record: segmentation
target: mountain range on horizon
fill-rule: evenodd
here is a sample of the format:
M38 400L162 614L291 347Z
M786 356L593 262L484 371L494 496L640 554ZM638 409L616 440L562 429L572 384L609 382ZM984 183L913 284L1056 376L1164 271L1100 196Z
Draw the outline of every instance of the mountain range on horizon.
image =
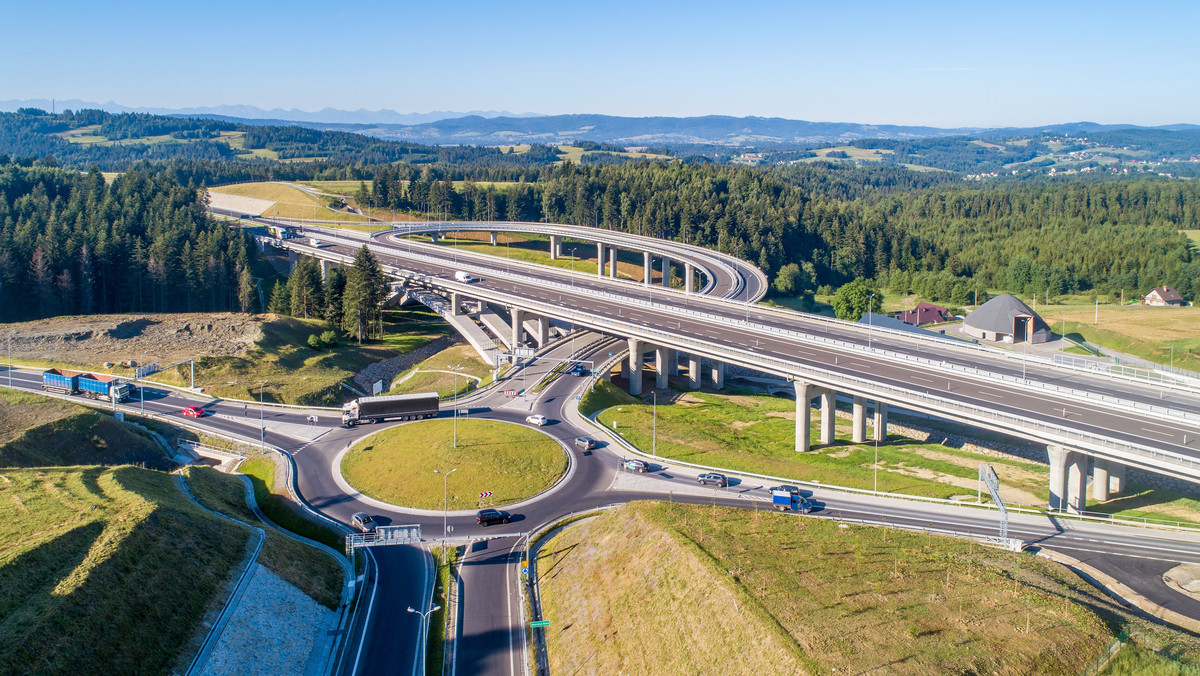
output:
M435 145L559 144L580 141L606 142L630 146L705 144L739 147L786 144L843 143L861 139L924 139L950 136L997 137L1029 136L1043 133L1070 134L1132 129L1175 131L1200 129L1200 124L1178 124L1150 127L1128 124L1102 124L1084 121L1029 127L986 128L822 122L755 116L629 117L593 114L548 115L533 113L516 114L505 111L434 111L427 113L402 113L392 110L369 111L362 109L352 111L329 108L314 112L278 108L267 110L245 104L175 109L125 106L111 102L102 104L77 100L0 100L0 111L13 111L23 107L61 110L98 109L114 113L134 112L222 120L241 124L299 126L329 131L347 131L389 140Z
M65 100L30 99L0 101L0 112L11 112L23 107L38 108L49 111L96 109L112 113L145 113L174 116L197 116L227 118L236 118L240 120L261 120L341 124L378 124L415 125L433 122L444 119L471 116L486 118L500 117L519 118L541 116L537 113L514 113L507 111L473 110L464 112L450 111L431 111L427 113L402 113L390 109L370 110L364 109L346 110L327 107L318 111L305 111L294 108L289 109L275 108L267 110L251 105L225 105L175 108L153 107L132 107L112 102L100 103L71 99Z

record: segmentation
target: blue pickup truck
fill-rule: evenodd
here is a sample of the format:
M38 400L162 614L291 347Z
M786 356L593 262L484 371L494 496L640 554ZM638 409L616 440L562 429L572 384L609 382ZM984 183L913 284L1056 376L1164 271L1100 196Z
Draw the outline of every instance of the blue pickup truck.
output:
M122 402L129 398L133 391L133 386L119 378L114 376L66 370L50 369L43 373L42 390L71 395L79 394L92 399Z

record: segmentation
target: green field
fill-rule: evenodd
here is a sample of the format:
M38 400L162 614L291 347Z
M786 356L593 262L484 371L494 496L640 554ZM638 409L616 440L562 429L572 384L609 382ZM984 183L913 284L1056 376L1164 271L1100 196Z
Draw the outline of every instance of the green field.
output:
M617 433L644 453L652 453L652 430L656 429L658 456L732 470L869 490L873 489L878 478L878 491L941 498L977 499L979 463L992 464L1000 480L1002 496L1009 505L1044 506L1048 503L1048 466L1014 456L997 457L930 442L920 442L894 434L878 446L878 473L876 469L876 449L873 443L853 444L849 419L837 418L834 445L819 444L819 410L812 410L810 432L813 450L805 454L794 451L795 405L791 400L768 396L731 395L697 392L659 397L656 422L652 405L634 402L610 384L581 401L581 412L603 409L596 420ZM1087 509L1130 517L1200 524L1200 501L1166 491L1130 486L1126 494L1104 503L1089 502Z
M290 498L283 483L281 463L273 454L251 458L241 463L238 468L238 472L250 478L257 503L267 518L280 527L339 550L345 545L341 535L329 526L310 517L301 506L294 503Z
M423 346L449 332L450 328L433 312L421 309L384 312L384 337L359 345L344 339L333 349L313 350L306 342L309 335L320 334L329 328L326 322L279 316L263 324L262 335L252 350L242 357L207 357L197 360L195 384L216 397L255 400L259 399L259 387L265 380L264 399L281 403L317 405L338 405L354 395L339 383L349 382L353 375L370 364L403 354ZM177 385L185 384L189 375L184 368L181 372L155 375L154 379Z
M509 504L533 496L551 487L566 470L567 457L558 442L536 430L505 422L477 420L461 417L458 421L458 447L453 448L453 419L439 419L397 426L359 441L343 459L340 470L350 484L366 495L392 504L421 509L441 509L443 505L443 477L432 470L457 470L448 481L448 506L451 510L476 509L482 506ZM494 496L481 505L478 494L491 490Z
M163 673L181 671L195 646L187 647L197 632L203 632L202 617L246 551L249 531L196 508L176 489L167 473L127 466L110 468L83 466L66 468L0 469L0 503L4 504L0 529L0 673L96 673L102 664L104 673Z
M393 394L424 392L437 392L440 398L447 398L456 394L466 392L487 384L491 381L492 366L482 361L473 347L466 343L461 343L447 348L428 358L396 377L389 392ZM461 375L456 376L454 367L462 367L456 371Z
M340 601L343 582L342 568L325 552L292 539L265 525L261 525L267 537L258 559L260 563L326 607L336 609ZM190 466L184 470L189 489L200 502L207 507L247 523L259 525L259 521L246 504L243 483L238 477L222 473L208 467Z
M1155 644L1169 644L1175 661L1194 666L1200 658L1200 639L1142 620L1062 566L1029 555L1001 551L958 539L765 512L656 502L629 504L566 530L541 547L537 562L551 673L776 673L799 674L1080 674L1112 643L1118 630L1134 633Z
M329 208L327 198L313 195L290 184L273 182L253 182L210 188L211 192L242 196L274 201L276 205L262 214L287 218L325 220L337 220L349 222L366 222L366 217Z

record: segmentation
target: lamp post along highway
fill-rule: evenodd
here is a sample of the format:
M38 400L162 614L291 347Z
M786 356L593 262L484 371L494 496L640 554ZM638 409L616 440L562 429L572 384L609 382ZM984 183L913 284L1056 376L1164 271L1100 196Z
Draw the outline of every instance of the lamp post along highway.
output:
M263 410L263 392L265 385L269 383L269 381L265 381L260 387L260 450L265 453L265 424Z
M448 481L449 475L457 471L457 467L447 472L442 472L436 468L434 472L443 476L444 482L444 512L442 538L443 542L443 556L447 548L446 540L448 533Z
M873 320L873 301L874 293L870 293L867 311L868 315L868 348L871 349L872 345L872 340L871 335Z
M652 393L652 455L657 458L656 428L656 391Z
M459 372L463 369L462 364L447 367L454 372L454 402L453 425L453 448L457 449L457 428L458 406L457 406L459 394L457 388L457 384Z
M12 330L8 336L8 385L11 389L12 385L12 366L11 349L12 339L15 334L15 330Z
M417 614L421 617L420 634L422 638L421 645L426 647L428 638L428 619L431 614L441 609L441 607L436 605L424 612L417 610L410 606L407 609L408 612ZM423 646L420 652L422 665L419 673L424 673L424 660L425 650Z

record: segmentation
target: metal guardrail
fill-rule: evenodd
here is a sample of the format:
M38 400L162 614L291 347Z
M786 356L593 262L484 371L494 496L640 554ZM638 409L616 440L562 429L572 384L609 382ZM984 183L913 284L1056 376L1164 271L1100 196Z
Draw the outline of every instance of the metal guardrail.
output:
M597 329L617 332L649 342L670 341L674 347L723 358L731 362L806 379L832 387L847 387L889 401L911 405L915 402L931 412L956 415L977 422L989 422L1006 431L1026 429L1050 436L1049 440L1070 445L1083 444L1094 450L1124 453L1151 461L1148 467L1154 471L1172 474L1177 469L1163 464L1182 465L1200 475L1200 462L1185 456L1085 432L1073 428L962 403L926 392L883 384L844 374L835 374L801 364L758 355L751 351L671 334L665 331L635 325L623 319L597 315L575 309L570 314ZM831 347L905 364L920 363L924 366L990 381L1002 380L1077 400L1098 402L1115 408L1130 407L1176 422L1180 419L1200 421L1200 417L1189 413L1042 383L1003 376L977 368L955 367L946 363L787 330L777 330L778 334L812 345ZM750 330L761 329L752 323L599 291L589 291L590 295L661 313L695 317L729 326L731 321ZM488 297L496 302L509 303L552 316L563 315L565 307L497 290L488 290ZM410 272L391 266L391 274L401 275L417 283L437 285L451 291L479 295L477 287L443 278ZM546 288L572 289L571 285L534 279L490 269L489 275ZM387 255L402 255L444 267L446 260L412 252L400 252L376 245L371 247ZM316 249L321 256L346 261L351 257ZM671 293L664 289L652 293Z

